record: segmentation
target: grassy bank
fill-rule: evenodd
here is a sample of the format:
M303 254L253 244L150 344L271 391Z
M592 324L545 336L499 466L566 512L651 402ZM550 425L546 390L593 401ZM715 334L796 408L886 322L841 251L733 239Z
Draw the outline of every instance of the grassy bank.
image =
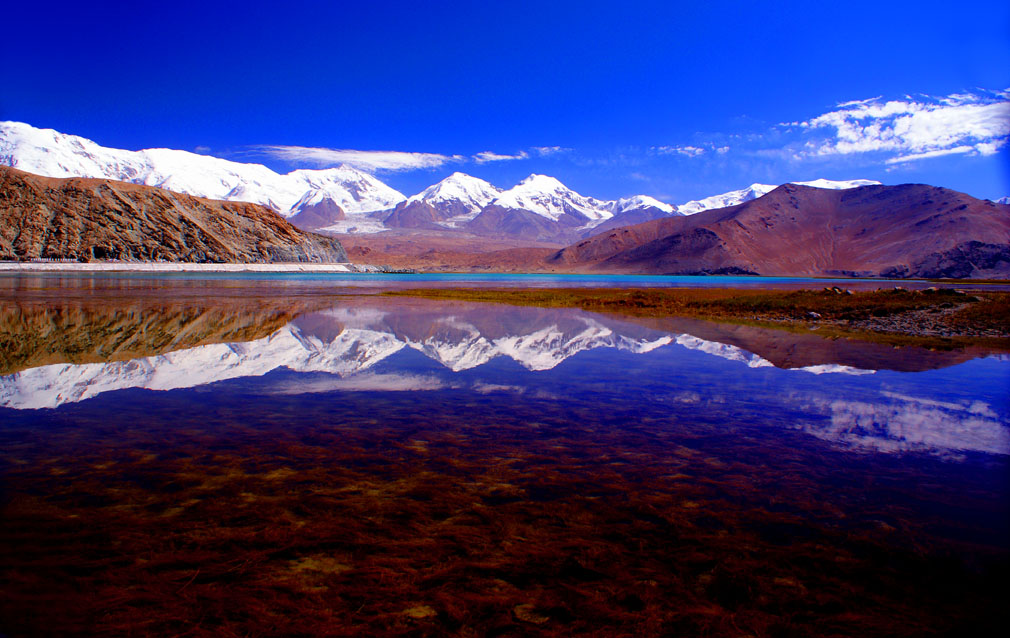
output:
M911 291L901 289L855 292L837 289L790 291L746 289L631 289L593 288L587 289L422 289L391 291L383 294L542 307L571 307L591 311L641 317L687 317L803 331L816 330L826 336L864 339L898 345L917 345L939 349L983 344L1010 351L1010 293L992 291L963 293L946 289Z

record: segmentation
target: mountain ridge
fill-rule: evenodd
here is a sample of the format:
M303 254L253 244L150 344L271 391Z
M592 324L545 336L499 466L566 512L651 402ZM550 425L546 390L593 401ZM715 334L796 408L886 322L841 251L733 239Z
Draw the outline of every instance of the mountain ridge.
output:
M318 170L298 169L282 175L260 164L244 163L173 149L148 149L133 151L103 147L88 139L48 129L39 129L20 122L0 122L0 164L43 176L60 178L75 177L99 178L157 187L183 194L223 201L241 201L263 205L286 217L298 214L296 205L313 192L318 192L334 201L347 213L364 213L395 206L406 197L369 174L346 165Z
M208 199L253 202L272 209L302 229L332 234L373 233L395 228L453 231L489 236L510 235L516 238L565 244L600 231L673 215L688 214L753 199L775 187L756 183L750 187L675 206L642 194L608 201L582 195L549 176L533 174L507 190L458 171L409 198L369 174L346 165L324 169L298 169L282 175L260 164L244 163L173 149L148 149L137 151L107 148L85 138L15 122L0 122L0 163L48 177L83 177L102 178L152 186ZM871 182L867 179L844 182L817 180L803 183L829 188L845 188ZM493 207L484 219L476 220L488 207Z
M829 190L788 183L759 198L736 205L684 217L660 219L599 234L558 251L547 262L577 270L678 274L743 274L821 276L942 277L1010 277L1010 219L997 204L939 187L912 184L895 186L871 185L842 190Z

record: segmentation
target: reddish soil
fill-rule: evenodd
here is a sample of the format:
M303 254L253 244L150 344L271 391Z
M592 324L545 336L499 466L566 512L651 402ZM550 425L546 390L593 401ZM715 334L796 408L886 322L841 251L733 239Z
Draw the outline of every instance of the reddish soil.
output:
M427 272L534 272L562 270L545 264L545 259L563 246L555 244L504 238L489 238L449 231L425 231L400 229L372 235L336 235L347 251L352 262L374 265L384 265L396 268L411 268Z

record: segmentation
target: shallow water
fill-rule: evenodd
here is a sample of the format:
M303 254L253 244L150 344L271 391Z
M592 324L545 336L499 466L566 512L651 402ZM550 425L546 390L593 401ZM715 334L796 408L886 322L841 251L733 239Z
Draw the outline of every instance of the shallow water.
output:
M816 288L836 286L858 290L870 290L900 286L911 289L933 286L948 287L965 287L965 282L939 283L920 280L829 278L758 276L709 276L522 273L423 273L413 274L375 273L283 273L249 272L245 273L147 272L66 272L0 273L0 291L55 285L76 287L85 286L103 288L111 286L135 288L152 286L169 287L180 285L190 287L199 282L217 286L245 286L261 284L306 288L383 289L413 287L508 287L535 288L616 287L762 288ZM983 284L990 290L1010 290L1010 284Z
M0 634L199 635L985 635L1005 625L1010 525L1007 473L1010 448L1010 359L981 352L930 352L689 320L635 321L577 311L325 294L315 283L230 280L41 279L0 290L0 481L3 515L0 519Z

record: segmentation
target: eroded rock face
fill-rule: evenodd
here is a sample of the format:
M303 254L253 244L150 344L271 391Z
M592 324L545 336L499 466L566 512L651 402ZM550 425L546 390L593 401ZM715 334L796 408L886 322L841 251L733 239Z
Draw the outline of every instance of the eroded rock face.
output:
M106 259L183 262L347 262L347 255L337 240L300 231L268 208L249 203L214 201L180 194L157 188L107 180L78 178L66 179L44 178L6 167L0 167L0 259L62 258L85 261Z

